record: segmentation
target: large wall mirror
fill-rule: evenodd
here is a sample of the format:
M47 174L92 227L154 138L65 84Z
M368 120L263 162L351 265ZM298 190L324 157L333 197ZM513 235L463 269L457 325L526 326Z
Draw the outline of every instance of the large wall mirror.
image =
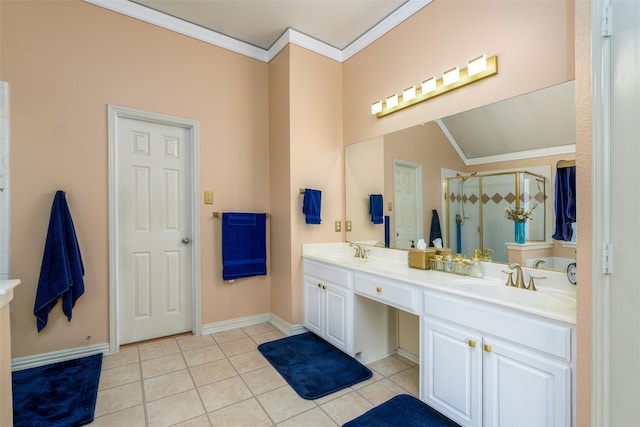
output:
M504 217L504 208L518 199L525 209L534 208L534 219L528 227L527 241L557 245L551 241L553 218L555 169L558 160L575 160L575 82L564 83L361 142L346 147L345 165L347 240L384 247L386 240L392 248L407 249L421 238L428 242L436 213L445 246L467 254L475 248L490 247L493 251L495 261L509 262L508 243L513 241L513 222ZM383 216L388 218L387 224L372 220L370 209L370 195L381 195ZM460 213L468 225L466 229L456 228L455 215ZM568 259L575 258L575 249L559 254ZM556 269L566 268L562 261ZM546 267L554 269L551 261ZM484 203L484 209L477 208Z

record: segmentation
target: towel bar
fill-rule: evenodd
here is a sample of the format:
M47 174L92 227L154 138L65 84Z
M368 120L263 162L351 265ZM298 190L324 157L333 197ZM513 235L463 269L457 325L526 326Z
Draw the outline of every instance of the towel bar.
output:
M213 218L220 219L222 218L222 213L220 212L213 212L212 214ZM265 213L267 219L270 218L270 214L269 213Z

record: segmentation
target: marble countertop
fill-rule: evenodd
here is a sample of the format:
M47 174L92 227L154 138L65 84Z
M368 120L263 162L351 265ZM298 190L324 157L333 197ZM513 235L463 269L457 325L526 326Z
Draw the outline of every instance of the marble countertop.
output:
M507 275L502 272L510 269L505 264L483 262L484 278L478 278L428 270L408 268L408 252L399 250L374 247L367 247L370 251L366 259L354 258L354 250L346 243L303 244L303 257L358 271L453 294L468 298L491 303L575 325L576 321L576 287L568 283L564 273L523 267L524 279L527 284L531 274L537 277L545 275L545 279L535 280L537 292L505 286Z

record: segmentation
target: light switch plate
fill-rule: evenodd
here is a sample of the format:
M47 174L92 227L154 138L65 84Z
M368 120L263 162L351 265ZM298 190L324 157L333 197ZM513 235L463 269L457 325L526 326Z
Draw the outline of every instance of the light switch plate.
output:
M340 220L336 220L335 222L334 231L336 232L340 232L341 230L341 222Z
M205 191L204 194L204 203L207 204L213 204L213 192L209 191Z

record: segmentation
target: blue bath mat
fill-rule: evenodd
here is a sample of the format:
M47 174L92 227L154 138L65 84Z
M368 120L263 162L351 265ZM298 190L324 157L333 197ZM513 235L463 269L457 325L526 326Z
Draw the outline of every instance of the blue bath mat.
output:
M372 372L362 364L312 333L305 333L262 344L257 348L263 355L285 379L302 398L310 400L317 399L371 378Z
M56 363L18 371L12 372L14 427L72 427L84 425L93 421L102 361L102 353L78 359Z
M403 394L395 397L385 402L343 425L343 427L367 427L371 426L400 427L419 427L423 426L434 427L459 427L459 425L438 412L423 402L409 395Z

